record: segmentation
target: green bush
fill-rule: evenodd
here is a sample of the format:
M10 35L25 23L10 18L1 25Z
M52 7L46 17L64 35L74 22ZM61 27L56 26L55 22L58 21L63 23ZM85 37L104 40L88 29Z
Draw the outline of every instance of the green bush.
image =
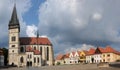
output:
M60 65L60 62L57 62L57 65Z

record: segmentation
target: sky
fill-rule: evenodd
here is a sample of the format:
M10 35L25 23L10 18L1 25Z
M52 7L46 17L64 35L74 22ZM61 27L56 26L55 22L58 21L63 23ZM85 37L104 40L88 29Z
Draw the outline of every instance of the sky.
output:
M109 45L120 52L120 8L119 10L120 4L120 0L16 0L16 1L17 12L21 28L21 31L20 36L23 37L35 37L36 35L36 31L39 30L39 32L40 36L44 37L48 37L52 43L54 48L54 51L55 55L62 53L64 53L77 50L88 50L89 48L104 47L108 45ZM8 24L11 17L12 12L15 1L15 0L0 0L0 43L0 47L8 47Z

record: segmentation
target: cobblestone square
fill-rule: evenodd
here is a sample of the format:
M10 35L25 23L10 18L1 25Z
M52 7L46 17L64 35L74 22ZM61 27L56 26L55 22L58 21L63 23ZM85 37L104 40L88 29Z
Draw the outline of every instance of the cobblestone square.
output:
M20 68L16 67L12 68L2 69L0 70L120 70L120 68L110 67L106 67L100 68L96 66L98 65L94 64L79 64L77 65L66 65L54 66L50 66L36 67L22 67Z

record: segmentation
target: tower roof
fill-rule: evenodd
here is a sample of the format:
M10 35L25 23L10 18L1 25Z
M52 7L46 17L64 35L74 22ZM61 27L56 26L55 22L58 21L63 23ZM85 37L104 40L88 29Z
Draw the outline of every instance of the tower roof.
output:
M17 15L16 5L15 4L13 10L12 14L11 19L9 23L9 26L19 25L19 21Z

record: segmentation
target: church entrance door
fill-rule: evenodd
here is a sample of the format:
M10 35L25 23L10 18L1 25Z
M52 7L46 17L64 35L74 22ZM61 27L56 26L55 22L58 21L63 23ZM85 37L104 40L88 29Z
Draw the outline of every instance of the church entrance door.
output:
M30 61L31 62L27 62L27 66L32 66L32 62Z

